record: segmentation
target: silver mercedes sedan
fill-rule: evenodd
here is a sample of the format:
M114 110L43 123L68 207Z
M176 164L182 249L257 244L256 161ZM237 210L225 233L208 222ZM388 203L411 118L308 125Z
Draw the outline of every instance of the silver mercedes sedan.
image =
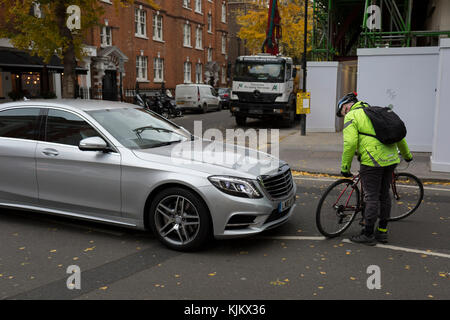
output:
M187 251L196 250L213 238L227 238L251 235L280 225L288 220L294 210L296 187L287 164L267 154L250 149L195 137L183 128L151 112L132 104L93 100L35 100L0 104L0 207L42 212L147 230L151 230L164 245L176 250Z

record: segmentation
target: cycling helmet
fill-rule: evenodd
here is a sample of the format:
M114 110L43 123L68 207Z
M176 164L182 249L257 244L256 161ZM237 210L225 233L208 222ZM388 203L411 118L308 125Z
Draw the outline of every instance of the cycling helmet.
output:
M337 104L337 111L336 116L338 117L342 117L341 111L343 106L344 105L350 102L356 103L357 101L358 103L357 94L356 92L352 92L345 95L345 96L341 98Z

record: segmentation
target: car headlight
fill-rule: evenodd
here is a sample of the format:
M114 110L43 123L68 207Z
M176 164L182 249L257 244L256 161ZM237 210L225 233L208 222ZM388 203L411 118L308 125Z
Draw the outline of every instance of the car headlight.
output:
M262 195L255 186L252 180L241 178L225 176L211 176L207 178L213 185L223 192L232 195L241 197L252 198L262 198Z

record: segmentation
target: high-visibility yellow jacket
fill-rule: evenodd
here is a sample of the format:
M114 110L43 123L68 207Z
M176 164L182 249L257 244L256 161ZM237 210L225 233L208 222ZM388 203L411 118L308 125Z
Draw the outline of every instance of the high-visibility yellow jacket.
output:
M402 139L400 142L388 145L382 143L374 137L359 134L360 132L375 135L375 131L369 118L362 109L368 105L363 102L359 101L352 106L350 110L346 115L344 119L343 140L343 149L341 169L342 172L350 172L352 161L356 151L360 160L361 164L374 167L383 167L399 163L400 159L398 153L399 149L403 158L408 160L412 158L406 140Z

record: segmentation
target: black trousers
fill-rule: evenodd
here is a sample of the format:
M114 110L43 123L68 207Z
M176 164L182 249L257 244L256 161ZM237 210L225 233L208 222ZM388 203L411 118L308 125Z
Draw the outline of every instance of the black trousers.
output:
M372 234L374 230L375 224L378 218L380 219L379 224L379 228L386 228L388 220L390 216L391 206L391 202L389 190L393 172L396 166L397 165L393 165L385 167L374 167L362 165L360 167L360 173L365 205L364 213L365 231L368 234Z

